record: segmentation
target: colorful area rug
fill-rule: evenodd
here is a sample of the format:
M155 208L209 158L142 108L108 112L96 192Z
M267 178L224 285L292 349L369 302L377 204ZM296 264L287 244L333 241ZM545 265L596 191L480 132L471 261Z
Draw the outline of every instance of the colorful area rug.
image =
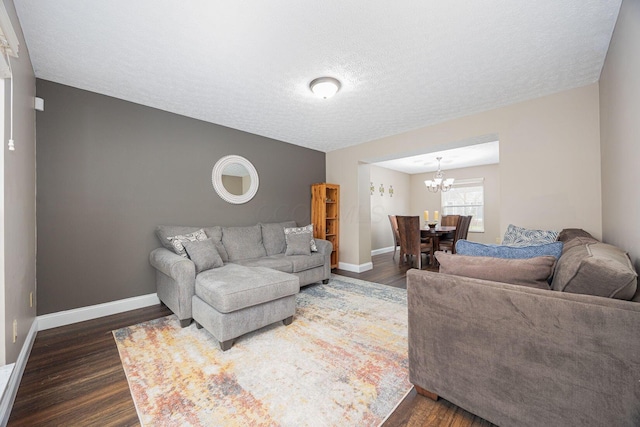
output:
M194 324L186 328L180 328L177 317L171 316L114 331L114 335L141 423L145 426L345 426L375 426L381 424L411 388L408 377L406 290L334 275L327 285L319 284L303 287L297 298L297 310L292 324L286 327L280 322L239 338L230 350L222 353L216 340L204 329L197 330Z

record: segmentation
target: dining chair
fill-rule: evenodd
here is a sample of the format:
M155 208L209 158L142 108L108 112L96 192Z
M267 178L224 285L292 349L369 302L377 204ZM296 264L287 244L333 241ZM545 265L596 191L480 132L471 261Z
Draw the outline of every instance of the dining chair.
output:
M398 223L396 217L396 215L388 215L394 239L394 248L393 255L392 259L395 259L396 250L400 245L400 240L398 230Z
M468 215L463 223L462 223L461 227L461 232L459 238L460 239L467 239L468 234L471 222L473 217L472 215Z
M455 233L451 233L444 236L439 239L438 246L437 250L445 250L445 251L453 246L453 241L455 237ZM456 226L457 230L459 220L461 216L459 215L446 215L441 217L441 226Z
M416 260L418 269L422 269L422 254L424 253L430 255L432 251L432 244L421 242L420 218L417 216L396 216L400 241L400 258L399 263L404 263L404 257L406 256L413 265L413 259Z
M447 216L442 216L441 221L441 226L457 226L457 225L460 215L445 215Z
M439 250L451 252L451 253L455 254L455 245L458 240L467 238L469 228L472 217L471 215L469 216L459 216L458 221L456 225L456 230L454 234L453 239L447 239L439 241Z

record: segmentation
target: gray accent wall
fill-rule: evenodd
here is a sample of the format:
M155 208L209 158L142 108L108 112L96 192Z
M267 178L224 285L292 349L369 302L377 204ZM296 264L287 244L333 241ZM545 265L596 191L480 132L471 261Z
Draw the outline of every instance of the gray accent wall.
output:
M640 76L640 1L632 0L623 0L599 82L602 192L603 241L619 246L628 252L636 270L640 271L640 227L637 222L640 217Z
M38 315L155 293L154 271L148 261L149 252L160 244L154 234L154 227L159 224L190 225L244 225L293 219L301 226L310 223L310 185L325 180L325 154L320 152L86 91L39 79L36 82L37 96L45 99L45 111L37 114L37 137ZM212 188L211 173L216 160L230 154L242 155L254 164L259 175L260 187L254 199L243 205L232 205L222 200Z

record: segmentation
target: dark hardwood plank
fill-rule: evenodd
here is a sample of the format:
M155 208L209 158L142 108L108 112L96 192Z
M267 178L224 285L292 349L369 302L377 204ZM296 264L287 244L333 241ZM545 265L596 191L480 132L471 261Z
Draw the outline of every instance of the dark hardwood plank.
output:
M75 425L126 426L140 425L129 390L128 385L111 331L123 327L172 314L168 308L158 305L76 324L39 332L34 343L14 404L8 425L13 426Z
M9 421L8 426L138 426L139 422L119 356L111 331L123 327L172 314L165 306L159 305L44 331L38 333L21 382ZM413 389L383 425L387 427L406 426L414 427L423 426L492 426L488 422L471 414L443 399L435 401L419 395ZM392 253L373 256L374 269L359 274L337 269L333 273L401 288L406 288L405 274L410 265L400 265L392 259Z

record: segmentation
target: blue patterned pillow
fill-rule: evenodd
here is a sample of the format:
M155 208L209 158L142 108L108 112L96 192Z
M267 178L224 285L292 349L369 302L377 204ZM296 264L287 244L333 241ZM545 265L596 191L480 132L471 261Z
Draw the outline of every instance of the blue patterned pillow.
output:
M510 224L509 225L504 236L502 243L502 245L517 246L523 246L538 245L557 241L559 232L550 230L539 230L527 229Z
M456 253L460 255L479 256L512 259L520 259L531 258L541 256L554 256L557 260L562 253L563 242L556 242L537 245L523 246L511 246L484 244L473 242L466 240L458 240L456 244Z

